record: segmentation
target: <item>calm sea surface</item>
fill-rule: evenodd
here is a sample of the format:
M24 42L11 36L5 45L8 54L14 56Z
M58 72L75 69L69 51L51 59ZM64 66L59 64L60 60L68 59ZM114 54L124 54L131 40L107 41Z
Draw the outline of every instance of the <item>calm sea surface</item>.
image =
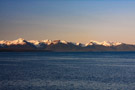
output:
M135 90L135 52L71 52L19 52L0 52L0 90Z

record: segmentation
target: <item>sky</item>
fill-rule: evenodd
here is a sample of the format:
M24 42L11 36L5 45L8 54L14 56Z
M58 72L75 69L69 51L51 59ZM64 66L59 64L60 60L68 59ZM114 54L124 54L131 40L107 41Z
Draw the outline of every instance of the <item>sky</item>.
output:
M57 40L57 39L75 42L79 42L86 43L90 41L90 40L103 41L116 41L128 43L135 43L135 0L0 0L0 40L13 40L21 37L27 40L42 40L46 39Z

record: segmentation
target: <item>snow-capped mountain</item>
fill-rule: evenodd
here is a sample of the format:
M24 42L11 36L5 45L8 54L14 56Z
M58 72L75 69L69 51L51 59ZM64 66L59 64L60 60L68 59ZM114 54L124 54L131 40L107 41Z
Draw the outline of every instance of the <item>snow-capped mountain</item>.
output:
M117 46L122 44L123 43L117 42L111 42L109 41L105 42L107 41L100 42L91 40L89 43L85 44L85 46L93 45L97 45L110 46Z
M53 45L60 43L64 44L68 44L68 42L63 40L55 40L51 42L51 44L55 44Z
M22 39L24 38L19 38L19 39L11 41L7 40L4 40L0 41L0 45L23 45L27 43L25 42L28 42L36 46L37 47L41 46L40 45L40 44L44 44L48 45L53 44L59 44L57 43L67 44L71 43L77 46L81 46L84 47L85 46L96 45L111 46L115 46L123 44L119 42L111 42L109 41L105 42L107 41L100 42L91 40L90 42L86 44L78 43L68 42L64 40L53 40L55 41L50 40L46 39L48 40L39 40L41 41L37 40L27 40L29 41Z
M128 44L117 42L106 41L100 42L91 40L90 42L86 44L70 42L63 40L47 40L49 39L45 40L25 40L22 38L18 38L20 39L10 41L8 40L4 40L0 41L0 51L3 50L13 50L11 51L18 50L40 50L47 51L45 50L54 51L135 51L135 45L133 44Z
M7 46L12 45L18 45L18 44L22 45L26 44L27 41L23 40L25 39L20 38L19 39L11 41L5 40L0 41L0 45L9 45Z
M10 50L8 49L17 50L32 50L36 48L35 45L34 45L26 40L22 39L24 38L19 38L19 39L11 41L7 40L4 40L0 41L0 49L4 50L2 49Z
M52 43L52 40L47 40L49 39L45 40L42 40L39 42L49 45Z

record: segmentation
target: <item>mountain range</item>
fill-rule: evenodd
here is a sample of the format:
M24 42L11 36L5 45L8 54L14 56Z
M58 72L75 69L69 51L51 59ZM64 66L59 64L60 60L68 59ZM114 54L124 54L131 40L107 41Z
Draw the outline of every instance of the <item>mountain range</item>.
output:
M135 45L133 44L129 44L118 42L111 42L109 41L105 42L107 41L100 42L91 40L90 42L85 44L79 43L69 42L62 40L39 40L41 41L37 40L26 40L22 38L18 38L20 39L10 41L8 40L4 40L0 41L0 51L62 51L60 52L69 51L70 52L75 51L73 52L82 51L135 51Z

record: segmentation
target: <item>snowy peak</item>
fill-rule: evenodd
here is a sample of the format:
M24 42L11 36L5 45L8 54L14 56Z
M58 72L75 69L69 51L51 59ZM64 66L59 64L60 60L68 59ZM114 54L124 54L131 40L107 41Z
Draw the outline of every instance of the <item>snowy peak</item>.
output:
M27 42L33 43L31 44L38 45L40 42L38 40L30 40Z
M50 40L46 39L48 40L39 40L41 41L35 40L30 40L27 42L31 43L37 47L43 47L43 45L51 45L51 44L55 45L59 43L66 44L68 44L68 42L63 40L53 40L55 41Z
M20 38L18 39L13 41L9 41L14 43L12 44L22 44L20 45L26 44L27 41L22 38Z
M117 46L122 44L123 43L117 42L106 41L100 42L91 40L90 42L85 45L85 46L96 45L111 46Z
M40 42L37 40L29 40L28 42L32 44L37 47L40 47Z
M18 38L17 41L19 42L23 42L25 40L22 38Z
M78 46L85 47L85 44L80 43L78 42L79 43L74 43L74 45Z
M55 40L51 42L51 44L55 44L53 45L60 43L64 44L68 44L68 42L63 40Z
M60 40L60 42L64 44L68 44L68 42L63 40Z
M49 45L52 43L52 40L47 40L49 39L45 40L42 40L39 42Z
M52 41L47 39L48 40L39 40L41 41L35 40L29 40L28 42L36 46L37 47L42 47L42 45L49 45L53 42Z
M26 44L26 40L22 39L24 38L19 38L19 39L11 41L7 40L4 40L0 41L0 44L3 45L19 45L17 44L22 45Z

